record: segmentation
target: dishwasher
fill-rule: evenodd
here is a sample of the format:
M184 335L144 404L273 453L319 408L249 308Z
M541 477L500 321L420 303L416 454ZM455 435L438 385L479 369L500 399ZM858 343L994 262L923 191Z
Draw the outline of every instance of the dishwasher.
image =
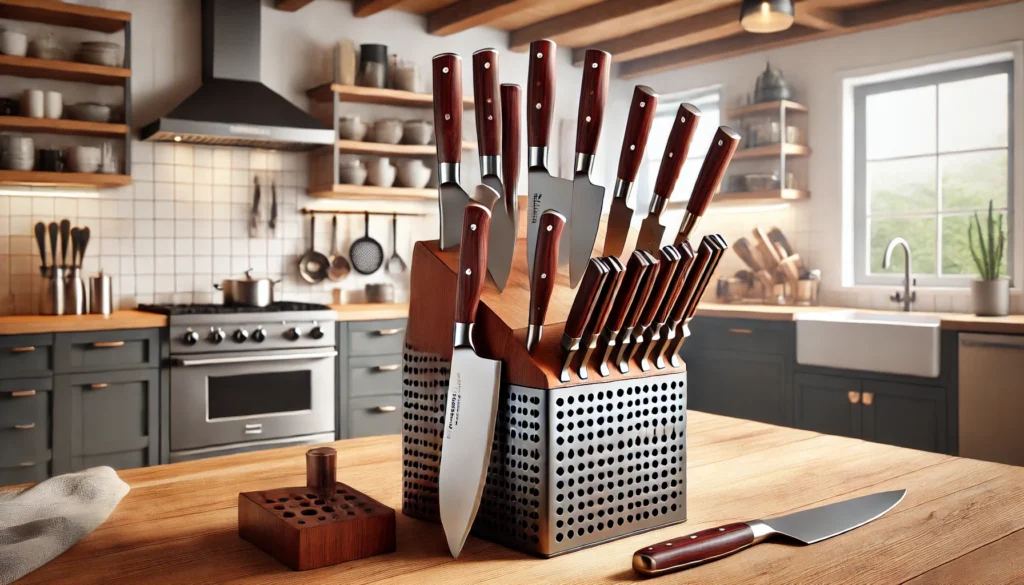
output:
M1024 336L961 333L958 342L959 456L1015 465L1024 465L1024 429L1019 422L1024 411Z

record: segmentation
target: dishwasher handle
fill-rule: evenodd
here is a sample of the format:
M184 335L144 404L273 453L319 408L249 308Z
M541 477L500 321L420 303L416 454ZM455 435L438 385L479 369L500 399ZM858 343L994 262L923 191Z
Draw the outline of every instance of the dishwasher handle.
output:
M1024 350L1024 336L993 335L991 334L961 334L959 341L960 347L996 348L1016 350Z

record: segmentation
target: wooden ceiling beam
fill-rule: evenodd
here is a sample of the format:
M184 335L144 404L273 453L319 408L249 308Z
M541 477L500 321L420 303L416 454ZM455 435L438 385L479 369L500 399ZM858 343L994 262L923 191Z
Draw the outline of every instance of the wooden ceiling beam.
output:
M439 36L445 36L460 32L478 26L482 26L501 18L522 8L523 4L516 0L459 0L454 3L427 14L427 29L428 33Z
M357 17L367 17L378 13L388 9L394 8L402 2L402 0L355 0L353 3L353 14Z
M829 8L796 5L795 10L795 23L800 25L819 30L831 30L845 27L845 16L843 11Z
M312 0L275 0L275 8L279 10L293 12L297 11L314 1Z
M569 37L588 29L600 26L614 29L614 21L635 16L639 12L678 2L680 0L607 0L577 10L549 18L512 31L509 36L510 51L525 52L534 40L549 39L561 44Z

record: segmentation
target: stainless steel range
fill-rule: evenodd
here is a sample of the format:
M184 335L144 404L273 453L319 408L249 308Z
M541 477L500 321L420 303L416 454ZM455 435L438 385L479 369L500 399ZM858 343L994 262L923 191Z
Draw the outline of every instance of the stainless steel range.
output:
M335 375L336 365L335 312L324 305L282 302L263 307L212 305L142 305L139 309L169 316L169 388L170 462L174 462L259 449L335 440Z

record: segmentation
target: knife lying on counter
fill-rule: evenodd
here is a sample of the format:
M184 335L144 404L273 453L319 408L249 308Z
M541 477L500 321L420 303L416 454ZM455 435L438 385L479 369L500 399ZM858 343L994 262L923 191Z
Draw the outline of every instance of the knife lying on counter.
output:
M590 322L587 326L585 336L585 350L580 359L577 371L577 375L582 381L589 378L588 364L590 359L597 347L601 332L604 328L611 312L612 304L620 288L626 269L618 258L611 256L600 259L609 271L596 301Z
M519 213L517 192L520 160L520 86L512 84L501 84L500 89L502 128L501 160L503 189L500 206L496 205L491 230L491 243L488 258L488 271L499 292L503 290L508 280L516 248Z
M599 361L598 371L603 378L611 375L607 364L611 361L613 352L618 348L619 336L635 297L651 265L650 255L640 251L634 251L627 262L625 272L618 293L614 298L610 313L601 335L605 345L604 350Z
M539 230L535 260L530 288L530 302L526 343L527 350L532 353L543 336L543 327L557 275L559 246L566 220L564 216L554 210L547 210L542 213L538 224Z
M502 113L499 98L497 63L498 52L494 49L488 48L475 52L472 57L473 71L473 92L481 181L503 197L505 192L502 181ZM502 291L507 281L511 263L511 253L505 251L509 245L507 236L512 219L505 211L505 205L493 205L490 238L488 245L488 272L498 291Z
M681 256L674 246L669 245L660 249L658 259L658 272L649 296L641 310L637 324L634 328L630 345L624 360L626 370L622 373L628 372L629 362L645 342L650 328L654 325L657 314L674 280ZM641 365L642 371L648 371L650 366ZM639 351L643 360L646 360L646 355Z
M630 346L634 329L638 326L641 315L651 294L661 268L657 258L645 250L636 251L645 256L648 262L648 268L641 282L627 314L619 337L618 344L613 360L622 374L629 373L628 362L630 356Z
M473 334L479 301L486 273L488 236L491 213L484 205L474 202L465 206L457 280L452 356L438 482L439 513L452 557L458 557L474 522L482 495L491 450L501 378L501 361L482 358L474 347ZM476 189L489 189L482 185Z
M438 180L440 229L439 246L442 251L458 246L462 231L463 211L471 199L461 185L460 173L462 144L462 124L463 106L462 83L462 58L454 53L445 53L434 56L432 64L434 124L438 166L437 176Z
M773 536L783 536L800 544L809 545L837 536L866 524L882 516L900 503L907 491L902 489L867 495L774 518L734 523L705 530L643 548L633 554L632 567L639 575L654 576L687 568L718 559L760 543Z
M740 135L730 128L725 126L720 126L716 132L700 169L690 198L683 216L681 224L674 242L677 246L688 239L706 211L718 189L740 140Z
M690 336L689 323L694 317L697 307L721 259L728 247L727 243L721 235L715 234L705 237L702 241L702 246L707 240L710 250L710 258L704 270L694 275L693 293L687 301L680 328L675 339L667 345L668 356L671 364L675 367L679 367L681 363L679 352L686 338Z
M600 293L609 272L608 266L598 258L591 258L576 294L569 313L565 321L561 345L565 356L559 378L561 382L570 382L570 377L569 373L571 361L579 349L585 326L590 320Z

